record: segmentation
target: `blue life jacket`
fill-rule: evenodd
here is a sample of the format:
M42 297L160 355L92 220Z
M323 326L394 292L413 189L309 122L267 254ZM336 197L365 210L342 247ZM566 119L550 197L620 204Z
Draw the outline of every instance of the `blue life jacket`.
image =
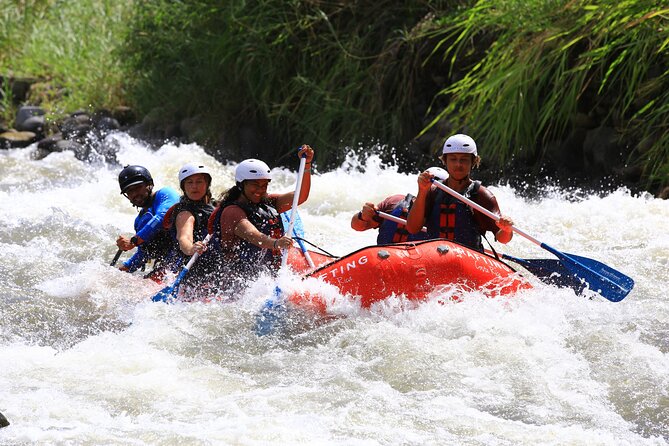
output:
M388 244L408 241L427 240L427 233L421 232L412 235L407 231L406 226L401 226L397 223L389 220L384 220L379 227L379 232L377 238L377 244ZM412 194L407 194L405 198L398 203L390 213L392 215L406 220L409 211L415 199Z
M460 243L483 253L484 249L482 243L481 230L474 216L473 210L466 204L437 188L431 212L426 222L428 239L443 238ZM462 195L476 202L480 185L480 181L473 181Z
M141 209L134 223L135 234L144 241L138 248L131 258L124 262L124 266L131 272L135 271L141 267L148 261L152 259L157 262L161 262L169 252L172 244L169 236L164 230L162 226L165 214L172 206L178 202L180 198L178 193L172 187L164 187L156 192L149 207Z

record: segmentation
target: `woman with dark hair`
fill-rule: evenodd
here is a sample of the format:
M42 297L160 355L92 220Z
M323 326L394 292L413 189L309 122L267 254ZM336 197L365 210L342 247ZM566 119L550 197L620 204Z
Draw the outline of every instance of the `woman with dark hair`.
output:
M281 250L292 247L292 239L284 235L280 214L291 209L294 193L272 194L266 192L272 178L270 168L262 161L255 159L248 159L241 162L235 170L235 185L223 194L221 201L210 219L209 233L214 234L212 248L218 251L220 263L224 264L233 276L244 281L251 279L264 269L276 271L280 265ZM309 195L311 179L310 166L315 152L309 145L303 145L298 153L298 157L305 156L307 168L304 173L298 204L305 202Z

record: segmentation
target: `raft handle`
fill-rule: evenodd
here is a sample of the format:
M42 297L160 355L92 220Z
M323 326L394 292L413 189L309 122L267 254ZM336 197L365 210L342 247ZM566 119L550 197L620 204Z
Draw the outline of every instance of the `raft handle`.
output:
M377 254L379 258L384 259L384 260L390 257L390 253L386 250L379 250Z

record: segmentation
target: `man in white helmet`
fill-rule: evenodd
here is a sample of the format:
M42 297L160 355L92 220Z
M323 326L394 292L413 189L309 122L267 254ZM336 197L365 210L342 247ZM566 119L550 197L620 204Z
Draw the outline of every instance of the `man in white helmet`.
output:
M263 268L278 269L281 259L281 249L292 248L292 239L284 235L280 214L291 209L294 192L279 194L268 194L267 189L272 177L270 170L266 163L256 159L248 159L241 162L235 170L235 185L223 194L221 202L212 215L209 222L209 232L214 234L209 248L217 251L220 264L225 265L233 276L245 281L252 278ZM298 157L305 156L306 164L298 204L305 202L309 196L311 179L310 170L312 160L315 152L309 145L303 145L298 152ZM224 287L226 280L220 280Z
M402 195L396 194L385 198L385 199L377 204L369 202L365 203L360 211L351 217L351 228L357 231L362 231L378 228L377 245L428 239L426 233L421 232L414 234L409 233L404 225L399 224L393 221L382 218L379 214L380 211L406 220L410 208L411 208L416 197L411 194ZM448 178L448 173L442 167L430 167L427 171L431 173L434 177L444 181Z
M464 203L432 185L433 174L426 170L418 176L418 194L407 218L407 228L410 233L419 233L423 225L427 226L427 238L442 238L449 239L483 252L482 237L488 231L492 232L498 242L505 244L511 240L513 233L511 228L513 221L508 217L502 216L496 199L493 194L478 181L473 181L470 177L472 169L479 166L480 162L475 141L469 135L457 134L448 138L444 144L441 159L449 175L445 184L452 189L501 217L498 222L474 210Z

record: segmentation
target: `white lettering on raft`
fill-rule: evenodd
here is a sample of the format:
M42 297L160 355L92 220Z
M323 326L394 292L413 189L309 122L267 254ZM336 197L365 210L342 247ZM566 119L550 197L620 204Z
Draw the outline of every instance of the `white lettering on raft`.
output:
M335 278L339 274L343 275L345 273L355 268L359 265L363 265L369 262L367 256L363 255L357 259L354 259L351 261L334 268L315 277L324 278L328 276Z
M452 247L450 252L454 253L457 257L466 257L473 260L477 262L481 262L498 271L509 271L508 267L492 258L484 255L477 252L465 249L461 247Z

